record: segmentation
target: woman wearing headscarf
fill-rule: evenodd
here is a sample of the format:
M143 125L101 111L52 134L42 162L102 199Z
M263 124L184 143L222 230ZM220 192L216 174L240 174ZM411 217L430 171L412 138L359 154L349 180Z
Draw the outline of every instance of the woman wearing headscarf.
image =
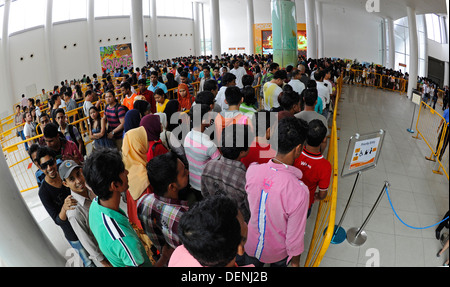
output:
M160 139L160 135L162 131L162 126L158 115L151 115L149 114L142 118L140 124L141 127L144 127L147 135L148 146L147 155L147 162L151 160L152 158L157 156L168 152L169 151L165 148Z
M172 116L179 111L179 104L178 100L170 100L167 104L165 110L164 109L164 114L166 114L166 118L168 123L166 129L169 131L171 131L178 126L178 123L174 123L175 120L171 120Z
M151 113L151 104L145 100L138 100L134 102L133 107L134 109L138 110L141 116L141 118L145 116L146 115Z
M125 114L124 125L124 130L123 132L124 136L129 131L135 128L139 127L141 116L139 110L135 109L131 109Z
M125 167L129 171L128 178L129 187L126 194L127 202L127 208L129 220L132 224L135 224L138 228L143 229L137 215L137 200L144 194L151 193L149 188L150 184L147 175L146 167L147 161L147 155L149 143L147 139L147 134L144 127L139 127L129 130L124 136L122 148L122 154Z
M177 91L178 97L178 101L180 105L180 111L184 112L188 112L190 109L192 105L192 104L195 100L195 99L189 92L189 87L185 84L183 83L178 86L178 93Z

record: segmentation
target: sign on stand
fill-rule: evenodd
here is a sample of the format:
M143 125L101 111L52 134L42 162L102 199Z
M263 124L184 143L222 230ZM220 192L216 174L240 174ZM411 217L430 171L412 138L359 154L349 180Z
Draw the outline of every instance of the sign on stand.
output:
M385 135L385 131L381 129L379 131L362 135L356 134L350 138L344 163L341 174L341 177L349 176L356 173L357 175L353 187L341 218L338 224L334 226L334 233L331 242L333 244L340 244L346 239L347 235L345 230L341 226L346 214L362 172L369 169L376 167L380 154Z
M385 135L385 131L381 129L379 131L363 135L357 134L350 138L346 156L341 175L343 177L348 176L368 169L376 167L380 154Z

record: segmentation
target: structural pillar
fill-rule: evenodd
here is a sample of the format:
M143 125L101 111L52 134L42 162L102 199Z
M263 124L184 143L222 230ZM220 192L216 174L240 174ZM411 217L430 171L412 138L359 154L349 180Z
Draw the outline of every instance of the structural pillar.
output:
M324 44L323 27L322 14L323 16L322 7L322 2L316 1L315 4L317 23L317 36L318 54L318 58L323 58L324 56Z
M94 2L96 0L88 0L87 18L88 40L89 54L88 52L90 67L90 73L92 74L96 73L101 75L101 64L99 52L99 48L96 48L95 34L94 21L95 23Z
M306 0L304 1L305 5L306 25L307 35L307 58L316 59L317 59L317 33L316 29L315 10L315 1L313 0Z
M201 9L200 11L201 5L199 2L193 2L193 20L194 30L193 28L194 34L194 56L198 56L197 57L201 55L201 27L202 22L201 15Z
M20 101L19 96L16 101L13 91L11 74L10 70L9 41L8 27L9 19L9 15L11 0L5 0L4 9L3 22L3 26L1 44L1 55L3 56L0 62L2 67L2 79L0 79L0 83L3 87L2 90L0 86L0 91L5 94L1 97L2 105L0 111L1 119L12 114L14 104Z
M416 13L414 8L408 6L407 11L409 28L410 50L409 74L409 79L407 95L409 99L412 98L412 91L417 88L418 64L418 38L416 18Z
M450 78L449 69L449 62L445 62L444 65L444 79L443 86L449 86L449 76ZM442 87L441 88L442 90Z
M383 18L381 22L381 42L382 52L380 61L383 66L386 67L387 58L387 50L386 31L386 20Z
M220 24L219 2L219 0L210 0L211 18L211 28L212 50L212 56L214 57L218 56L220 59L221 53L221 45Z
M145 45L144 41L143 18L143 5L142 0L132 0L131 3L130 28L131 42L132 46L133 68L136 69L137 67L141 68L146 66Z
M389 49L387 67L389 69L395 69L395 43L394 26L394 22L392 18L387 18L387 25L388 37Z
M44 31L45 47L45 51L48 75L50 86L59 85L59 82L56 75L56 70L54 61L55 57L54 58L53 37L53 25L52 21L53 7L53 0L47 0L46 14L45 21Z
M248 43L249 41L248 50L248 54L253 55L251 54L255 54L254 41L254 15L254 11L253 0L247 0L247 6L248 34Z
M149 57L149 60L159 60L158 44L157 40L158 38L157 19L156 0L150 0L150 8L151 26L150 39L150 43L146 43L148 44Z
M9 267L64 267L67 261L59 253L43 232L30 211L15 183L5 159L4 152L0 150L0 180L2 184L2 198L0 202L0 259Z

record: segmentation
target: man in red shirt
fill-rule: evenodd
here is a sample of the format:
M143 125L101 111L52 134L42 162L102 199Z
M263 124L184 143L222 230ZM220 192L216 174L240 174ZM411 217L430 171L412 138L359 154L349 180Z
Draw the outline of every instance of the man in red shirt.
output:
M327 195L330 182L332 168L330 162L322 156L320 149L321 144L326 141L327 129L321 120L312 120L309 124L306 143L301 155L295 161L294 166L301 170L303 174L302 180L306 186L307 185L310 192L310 198L308 216L310 215L312 206L315 200L323 200ZM316 192L318 186L319 191L317 194Z
M269 142L271 131L271 124L276 121L276 113L272 113L268 111L262 111L254 114L253 119L253 125L255 128L255 139L249 148L249 152L247 156L241 159L241 161L247 169L251 163L256 162L260 164L267 163L271 159L276 156L276 151L272 149ZM271 113L273 115L271 118Z
M141 95L145 97L146 101L150 103L151 107L151 112L152 114L156 113L156 103L154 98L154 94L153 92L148 90L146 86L146 80L142 79L141 78L138 82L138 88L139 90L138 95Z

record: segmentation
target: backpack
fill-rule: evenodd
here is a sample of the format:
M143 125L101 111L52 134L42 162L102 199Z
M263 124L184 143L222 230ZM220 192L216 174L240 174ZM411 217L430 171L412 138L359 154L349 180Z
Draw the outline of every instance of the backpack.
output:
M68 125L69 133L69 134L72 140L77 146L78 150L79 149L80 145L76 138L74 131L74 126L70 124ZM83 143L82 150L82 155L85 156L86 154L86 150L84 145ZM84 142L83 137L82 137L80 133L81 138L84 144Z

